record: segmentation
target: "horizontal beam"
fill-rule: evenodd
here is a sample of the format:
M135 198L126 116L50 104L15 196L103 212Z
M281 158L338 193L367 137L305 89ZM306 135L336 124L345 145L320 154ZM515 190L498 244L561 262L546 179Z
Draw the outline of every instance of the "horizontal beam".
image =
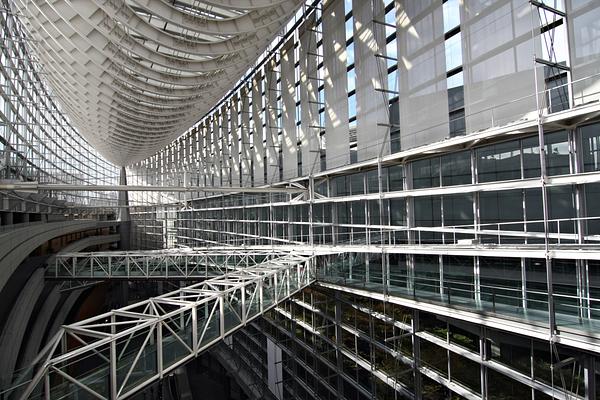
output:
M550 6L539 1L533 0L529 0L532 5L550 12L558 15L562 17L566 17L566 13L563 11L559 10L556 8Z
M306 188L292 187L221 187L179 186L162 186L140 185L88 185L66 184L45 184L20 182L18 183L6 183L0 184L0 191L21 191L37 193L39 191L111 191L115 191L162 192L208 192L237 193L304 193L308 191Z
M113 279L136 280L193 280L198 281L222 275L257 263L265 263L269 261L276 263L276 258L285 257L290 260L295 258L301 260L313 254L309 252L281 251L275 249L269 250L248 250L231 248L229 249L202 249L190 251L178 250L172 251L92 252L78 253L74 252L62 253L54 256L53 262L49 262L46 277L47 279L89 281Z

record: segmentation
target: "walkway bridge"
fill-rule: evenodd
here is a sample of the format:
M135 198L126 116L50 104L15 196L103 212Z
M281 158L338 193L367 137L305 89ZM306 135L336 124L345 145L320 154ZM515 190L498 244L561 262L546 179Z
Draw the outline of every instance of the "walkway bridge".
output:
M251 248L230 247L218 248L186 248L149 251L117 251L95 252L79 252L59 253L48 267L46 271L46 279L67 280L96 281L112 279L133 280L190 280L197 281L217 277L242 268L247 268L273 260L288 256L294 252L287 249L278 250L274 248ZM309 254L310 249L303 249L301 254Z
M290 251L224 251L187 252L179 251L170 252L100 253L88 257L93 270L116 274L146 274L158 267L157 259L163 258L162 263L171 263L178 258L180 273L196 278L202 276L205 280L187 287L63 327L49 342L36 359L31 369L22 373L21 378L14 381L17 385L5 398L26 399L93 398L111 400L127 398L182 365L244 325L315 281L316 273L316 262L313 254ZM141 260L141 254L154 254Z

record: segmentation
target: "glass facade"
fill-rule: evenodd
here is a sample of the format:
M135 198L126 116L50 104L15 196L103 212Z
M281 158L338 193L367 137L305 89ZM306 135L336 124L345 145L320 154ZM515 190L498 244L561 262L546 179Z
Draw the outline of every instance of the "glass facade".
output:
M126 168L130 185L180 186L181 192L131 192L132 248L155 249L212 247L277 248L315 252L319 271L316 283L236 334L229 343L253 374L281 398L324 399L492 399L597 398L600 366L597 342L600 325L600 177L599 6L592 1L374 0L305 1L297 15L231 91L177 139L163 149ZM79 137L38 77L39 71L18 41L21 27L9 13L1 13L3 41L0 83L0 150L3 179L56 183L115 184L118 171ZM114 204L114 196L85 192L56 196L86 204ZM29 61L24 67L14 63L23 57Z
M215 245L307 247L336 253L323 259L318 286L269 314L260 324L236 335L233 346L245 347L251 338L276 340L283 353L284 395L299 398L428 398L511 398L594 397L596 392L583 378L595 380L593 338L599 324L596 248L600 213L596 206L600 122L593 118L572 120L568 126L556 122L597 94L590 76L574 81L600 53L581 33L595 29L577 13L596 15L598 7L559 3L538 7L527 2L439 1L327 1L313 10L307 7L303 24L282 38L279 49L222 102L222 109L244 123L243 106L234 105L272 73L288 89L264 94L266 101L281 103L279 175L260 179L262 170L243 166L257 157L256 135L249 146L245 129L230 128L230 152L208 153L207 127L201 122L166 149L129 168L130 175L138 183L184 174L189 183L209 186L217 160L228 159L240 167L241 185L280 187L290 185L307 189L303 196L275 193L173 195L185 208L162 207L135 213L135 244L143 249L169 246L198 247ZM559 349L539 338L537 331L559 336L568 331L583 339ZM198 143L198 154L181 159L176 158L188 140ZM316 148L305 136L313 123L321 141ZM222 173L221 185L235 187L238 181ZM584 374L566 378L567 365ZM541 159L539 131L543 133L543 164ZM591 55L571 58L585 48ZM569 353L577 363L563 362ZM571 17L577 26L564 28ZM256 123L261 114L249 114ZM263 150L270 139L263 135Z
M34 182L54 184L84 184L113 185L118 183L119 168L105 160L73 127L65 112L44 80L44 73L35 58L31 55L29 39L20 20L10 9L10 5L3 3L0 13L0 40L2 44L0 54L0 179L15 181ZM116 194L108 192L73 191L49 193L46 195L52 199L67 201L83 206L116 205ZM18 194L13 194L12 199L19 199ZM52 201L45 201L46 205L52 206ZM40 204L44 206L44 200Z

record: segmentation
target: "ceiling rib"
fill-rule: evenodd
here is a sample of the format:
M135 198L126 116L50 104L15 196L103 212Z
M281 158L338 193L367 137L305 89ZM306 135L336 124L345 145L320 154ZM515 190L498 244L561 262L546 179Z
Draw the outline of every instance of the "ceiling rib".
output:
M13 0L15 11L25 16L25 25L33 39L31 43L47 75L47 80L81 134L110 161L118 165L129 165L145 158L166 146L210 110L249 68L296 11L303 0L177 0L170 2L161 0Z

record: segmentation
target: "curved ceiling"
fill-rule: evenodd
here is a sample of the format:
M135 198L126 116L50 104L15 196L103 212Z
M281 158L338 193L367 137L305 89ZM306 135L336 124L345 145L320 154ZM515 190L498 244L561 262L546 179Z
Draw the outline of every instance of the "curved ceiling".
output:
M296 11L303 0L25 0L12 0L18 12L25 16L26 26L32 36L34 48L49 82L63 107L83 136L106 158L117 165L128 165L151 155L172 141L213 107L253 63Z

